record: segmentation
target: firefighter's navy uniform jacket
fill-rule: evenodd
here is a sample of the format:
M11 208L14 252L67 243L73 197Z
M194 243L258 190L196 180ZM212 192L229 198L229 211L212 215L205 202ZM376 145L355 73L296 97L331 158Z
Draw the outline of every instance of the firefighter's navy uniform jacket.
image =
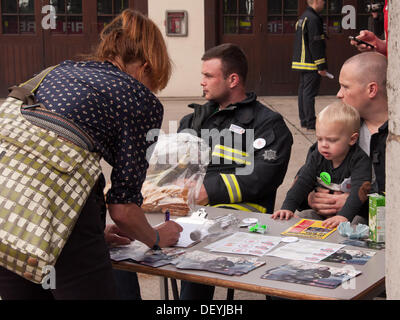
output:
M307 6L307 8L296 24L296 31L294 45L294 51L292 65L292 70L309 71L327 70L325 35L323 29L323 19L317 14L313 8Z
M194 134L200 136L208 142L211 149L212 155L204 181L204 185L209 198L209 204L213 206L233 208L244 211L255 211L272 213L277 189L282 183L287 170L293 138L281 115L273 111L258 101L255 93L250 93L245 100L228 106L224 110L219 110L219 105L211 101L203 105L195 104L188 105L195 111L182 119L178 131L189 129Z

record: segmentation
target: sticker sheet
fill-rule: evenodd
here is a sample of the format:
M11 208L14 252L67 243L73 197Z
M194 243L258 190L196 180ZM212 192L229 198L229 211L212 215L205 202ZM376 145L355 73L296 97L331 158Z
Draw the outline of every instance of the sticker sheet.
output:
M326 258L345 246L346 245L333 243L300 239L299 238L299 242L289 243L274 250L266 255L278 257L291 260L299 260L316 263Z
M241 232L237 232L223 239L215 242L205 248L213 252L221 252L228 253L249 255L262 256L266 255L269 251L275 248L281 241L281 237L261 235L262 234L257 234Z

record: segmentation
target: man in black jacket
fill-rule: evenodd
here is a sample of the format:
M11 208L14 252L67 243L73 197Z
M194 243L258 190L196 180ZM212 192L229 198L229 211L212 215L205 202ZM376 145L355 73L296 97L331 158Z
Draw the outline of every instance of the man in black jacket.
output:
M209 102L203 105L190 104L194 111L181 120L178 132L186 129L206 140L210 145L212 156L204 181L204 185L198 199L198 204L223 205L227 207L247 211L255 211L272 213L276 190L282 182L286 173L293 141L292 136L281 115L273 111L258 101L255 93L245 93L245 81L247 73L247 61L245 55L238 46L231 44L224 44L211 49L204 54L202 70L203 77L202 84L204 96Z
M223 44L207 51L202 58L202 79L203 95L209 101L203 105L190 104L194 112L184 117L180 123L179 132L186 130L203 138L209 143L212 154L203 185L197 200L199 204L236 209L243 211L251 211L272 213L277 189L283 181L288 166L293 138L281 115L273 111L258 101L254 93L245 93L245 83L248 69L246 56L238 46L231 44ZM181 298L185 299L212 298L214 288L207 286L190 283L182 282Z
M296 29L292 67L293 70L300 71L300 80L298 94L298 103L300 122L302 127L312 130L315 130L315 97L318 93L320 85L321 76L326 76L327 62L326 58L325 37L323 29L323 19L317 14L324 9L325 0L306 0L309 6L305 11L296 24Z
M387 60L385 56L375 52L365 52L349 58L343 65L339 76L340 90L337 94L337 97L347 104L352 106L358 110L362 119L360 131L359 145L370 157L372 161L373 171L373 176L372 191L382 194L385 190L386 162L385 158L386 150L386 142L388 135L388 105L386 85L387 71ZM331 215L336 214L340 211L347 199L348 194L330 194L321 189L317 192L312 192L308 198L308 203L310 207L322 215Z

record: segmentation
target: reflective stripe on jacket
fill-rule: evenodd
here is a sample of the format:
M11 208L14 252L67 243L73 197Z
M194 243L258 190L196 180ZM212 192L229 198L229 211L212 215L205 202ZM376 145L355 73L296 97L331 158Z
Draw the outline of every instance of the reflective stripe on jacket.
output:
M308 7L300 18L296 24L296 31L294 45L294 49L292 65L293 70L309 71L326 70L327 68L326 50L325 39L325 35L323 31L323 19L310 7Z

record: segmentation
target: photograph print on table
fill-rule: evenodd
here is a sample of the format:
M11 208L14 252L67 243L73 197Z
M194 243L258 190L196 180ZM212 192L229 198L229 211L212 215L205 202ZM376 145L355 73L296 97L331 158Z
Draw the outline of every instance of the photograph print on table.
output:
M313 286L333 289L340 285L344 282L353 278L362 273L354 269L343 267L338 268L320 264L303 262L301 261L292 261L287 264L270 269L263 275L260 277L263 279L280 281Z

